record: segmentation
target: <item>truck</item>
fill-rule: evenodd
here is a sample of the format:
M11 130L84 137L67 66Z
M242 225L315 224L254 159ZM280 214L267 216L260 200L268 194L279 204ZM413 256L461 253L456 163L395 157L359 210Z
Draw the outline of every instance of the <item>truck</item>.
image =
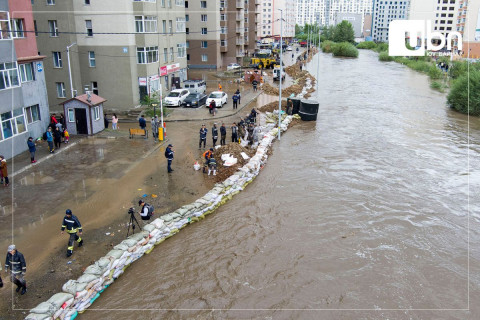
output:
M275 81L279 81L280 79L280 66L276 66L273 71L273 80ZM286 72L282 69L281 77L282 81L284 81L286 76Z

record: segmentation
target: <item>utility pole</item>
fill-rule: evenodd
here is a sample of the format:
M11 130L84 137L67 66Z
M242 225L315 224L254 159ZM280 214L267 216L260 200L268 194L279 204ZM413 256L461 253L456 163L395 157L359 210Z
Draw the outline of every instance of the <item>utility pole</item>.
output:
M318 30L318 42L317 59L317 75L316 79L317 89L316 88L317 95L317 99L319 99L319 83L320 65L320 27Z
M68 68L69 74L69 79L71 91L71 98L75 97L74 96L74 92L72 78L71 70L70 55L70 48L75 45L77 44L75 42L70 45L66 47L67 51Z
M278 138L280 141L281 135L281 115L282 95L282 85L283 65L283 57L282 59L283 51L283 10L279 9L281 12L281 20L280 41L280 64L279 85L279 106L278 115L279 119L278 128Z

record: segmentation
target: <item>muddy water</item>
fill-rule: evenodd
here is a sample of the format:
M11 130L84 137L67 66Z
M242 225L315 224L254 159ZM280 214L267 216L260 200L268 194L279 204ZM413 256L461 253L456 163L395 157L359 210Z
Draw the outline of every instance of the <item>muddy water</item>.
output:
M379 63L374 52L362 52L358 60L335 59L328 55L321 55L320 95L321 107L317 122L301 123L283 135L267 165L253 184L208 218L185 229L136 263L83 315L81 319L192 318L344 319L399 318L422 319L473 319L479 316L478 298L480 289L479 267L479 141L480 120L456 114L445 107L445 97L429 89L428 78L395 63ZM317 73L313 62L308 66L312 73Z

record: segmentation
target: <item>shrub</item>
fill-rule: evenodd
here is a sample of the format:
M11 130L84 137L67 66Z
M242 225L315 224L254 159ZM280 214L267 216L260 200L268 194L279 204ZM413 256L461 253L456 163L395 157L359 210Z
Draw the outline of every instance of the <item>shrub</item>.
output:
M357 48L352 44L348 42L340 42L342 43L338 43L333 46L332 51L333 55L339 57L339 56L344 57L350 57L357 58L359 53Z
M456 79L467 73L468 69L468 62L464 61L453 61L452 65L450 66L449 71L450 76L454 79Z
M327 53L331 53L333 49L333 46L335 46L335 43L332 41L328 40L321 43L321 48L323 52Z
M437 81L433 81L432 83L431 81L430 87L435 90L442 92L444 92L444 88L445 86L441 83Z
M430 68L432 65L431 63L423 61L419 61L407 59L406 65L416 71L425 73L429 73L430 69Z
M379 54L380 53L384 51L387 51L388 53L388 49L389 47L387 43L378 43L376 49L375 47L375 52L376 50Z
M382 51L378 56L378 60L386 62L388 61L392 61L396 59L395 58L390 56L387 51Z
M475 69L471 69L469 74L465 74L455 80L452 87L447 99L449 106L464 114L476 115L480 115L480 71Z
M377 44L375 42L371 41L366 41L358 44L357 47L359 49L367 49L371 50L376 48L377 46Z
M429 77L434 80L441 79L443 77L443 73L437 66L433 65L431 65L429 70L428 73Z

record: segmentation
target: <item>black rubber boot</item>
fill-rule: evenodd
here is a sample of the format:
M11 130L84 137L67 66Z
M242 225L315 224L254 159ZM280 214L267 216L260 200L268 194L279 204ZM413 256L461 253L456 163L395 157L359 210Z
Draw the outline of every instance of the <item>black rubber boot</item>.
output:
M23 287L21 286L19 286L17 285L16 291L17 293L21 291L19 290Z
M23 286L21 293L21 295L24 295L27 291L27 290L26 286Z
M73 254L72 253L71 251L67 251L66 257L68 258L69 257Z
M78 243L78 247L82 247L83 245L83 239Z

